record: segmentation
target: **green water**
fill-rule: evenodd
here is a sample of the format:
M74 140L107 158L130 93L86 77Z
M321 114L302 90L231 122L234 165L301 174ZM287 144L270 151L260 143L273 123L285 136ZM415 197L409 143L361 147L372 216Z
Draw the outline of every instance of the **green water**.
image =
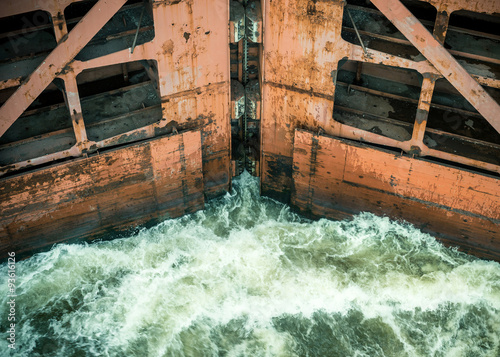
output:
M16 351L8 347L8 291L6 282L0 285L2 338L0 342L0 355L31 356L399 356L500 356L500 264L483 261L444 247L433 238L406 224L364 213L348 221L336 222L327 220L309 221L291 213L287 206L259 197L257 180L245 174L234 182L234 192L210 203L204 211L185 217L167 221L128 238L85 245L59 245L48 251L16 264ZM0 266L0 276L7 277L7 264Z

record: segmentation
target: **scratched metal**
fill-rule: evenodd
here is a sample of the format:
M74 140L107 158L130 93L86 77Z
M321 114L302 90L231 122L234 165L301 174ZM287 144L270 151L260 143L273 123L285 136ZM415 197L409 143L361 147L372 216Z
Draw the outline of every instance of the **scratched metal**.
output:
M44 9L57 18L54 27L59 44L47 59L0 109L0 137L54 78L59 77L65 81L67 101L77 142L71 149L53 153L0 168L0 175L24 168L31 167L70 157L79 157L87 153L126 142L131 142L160 135L174 127L178 130L198 128L202 130L204 179L208 197L216 196L229 188L230 170L230 90L228 34L229 10L225 0L152 1L152 10L156 35L152 41L135 47L133 52L127 49L86 61L73 60L76 54L120 7L124 0L100 0L68 35L64 18L57 15L64 12L64 8L74 1L52 2L32 0L16 2L8 2L0 12L0 17L38 9ZM158 74L156 78L162 102L163 119L157 123L96 142L87 139L76 82L76 76L86 70L139 60L154 60Z
M397 219L403 219L415 224L419 228L440 238L449 245L458 246L463 250L481 257L500 260L500 183L499 179L433 163L419 159L415 159L368 147L364 145L303 131L296 130L293 159L293 187L292 204L303 213L317 217L344 218L362 211L367 211Z
M294 130L300 128L311 130L320 130L331 135L388 146L402 150L412 155L428 156L500 173L500 166L429 148L422 141L429 109L428 105L434 89L434 81L443 75L428 61L414 61L368 48L365 53L361 47L344 41L341 36L341 30L344 1L303 1L295 0L263 1L264 11L263 96L263 105L261 141L262 151L262 191L266 194L283 197L283 188L291 186L290 175ZM337 65L343 59L416 70L426 78L422 89L412 139L405 141L399 141L338 122L332 116ZM498 2L490 1L485 5L478 2L454 1L436 1L439 7L435 34L441 41L445 38L450 11L462 9L492 13L498 11ZM480 92L475 98L485 99L484 89ZM496 117L489 120L494 124L499 121ZM490 101L491 108L499 105ZM498 83L498 78L488 82Z
M153 139L148 142L77 160L11 178L0 179L0 209L2 216L0 223L0 256L6 256L7 251L15 251L21 255L29 254L58 242L94 239L109 233L131 229L141 224L151 224L169 217L175 217L204 208L201 144L201 132L187 132L173 136Z

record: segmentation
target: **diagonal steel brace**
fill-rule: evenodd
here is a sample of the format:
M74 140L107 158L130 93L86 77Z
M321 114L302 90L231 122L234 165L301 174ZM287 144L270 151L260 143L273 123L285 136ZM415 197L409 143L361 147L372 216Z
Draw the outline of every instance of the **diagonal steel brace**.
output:
M61 40L57 46L16 91L4 104L0 109L0 137L4 134L13 123L57 76L64 73L64 69L74 58L80 51L111 18L122 6L127 0L99 0L68 35L66 39Z
M425 57L475 108L495 129L498 132L500 132L500 106L469 74L455 59L399 0L370 0Z

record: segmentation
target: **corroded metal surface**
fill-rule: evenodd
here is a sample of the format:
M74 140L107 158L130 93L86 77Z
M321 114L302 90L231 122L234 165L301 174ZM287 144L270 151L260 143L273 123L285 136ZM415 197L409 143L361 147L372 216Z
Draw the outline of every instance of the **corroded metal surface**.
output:
M500 132L500 120L497 115L500 111L500 106L468 73L446 49L429 32L411 13L399 0L372 0L372 2L405 36L432 64L477 110L477 111L483 115L498 132Z
M294 128L306 128L313 131L321 130L327 134L400 149L411 155L428 156L493 172L500 173L500 165L429 147L423 141L435 80L443 77L433 64L423 58L411 59L369 48L364 51L362 47L348 42L341 36L344 1L313 1L283 0L283 1L264 1L264 42L263 105L261 142L262 148L262 192L288 201L287 189L290 184L291 163ZM337 120L332 111L335 107L334 101L339 60L348 60L414 70L426 78L421 88L421 94L415 117L412 139L398 140L373 132L360 129ZM498 3L493 1L484 6L478 2L452 1L433 2L441 14L436 20L435 36L442 42L446 36L450 11L463 9L491 13L497 11ZM495 87L498 83L498 78L484 78L478 82ZM482 88L473 95L480 101L485 100L485 92ZM487 110L486 114L494 126L499 120ZM498 107L497 103L490 101L490 108ZM480 86L472 78L475 86Z
M12 123L36 98L39 93L56 77L63 78L66 86L67 105L70 112L77 141L72 148L0 167L0 175L70 157L79 157L86 153L109 147L153 137L169 131L172 126L181 129L200 128L203 132L203 156L205 185L208 197L213 197L228 189L230 174L230 109L229 105L230 91L228 35L229 9L225 0L181 1L152 1L151 11L153 15L155 36L153 41L136 46L133 51L129 48L84 61L73 58L81 49L125 1L118 1L100 0L66 37L64 16L58 16L58 21L53 23L59 45L33 74L28 83L23 83L12 97L1 108L0 137ZM140 60L151 60L157 65L154 75L162 102L163 119L156 123L99 141L88 140L76 85L76 77L85 70ZM62 2L23 1L16 5L10 2L0 12L0 17L38 9L46 10L54 17L64 12L65 7L76 1Z
M205 183L205 191L209 198L219 195L228 190L230 177L230 150L229 93L228 83L222 82L175 94L162 97L162 108L164 117L176 122L177 129L188 129L197 128L202 131L203 172Z
M114 14L127 0L100 0L81 21L71 33L65 41L61 41L56 48L36 70L32 73L27 82L22 84L17 90L0 109L0 136L2 136L10 126L28 107L38 96L52 81L58 75L63 74L65 67L106 23Z
M295 135L293 161L293 187L292 204L304 213L314 216L325 216L333 218L344 218L361 211L367 211L409 221L425 231L430 232L442 238L448 245L457 246L471 253L487 258L500 260L500 179L489 176L477 174L368 147L364 145L303 131L297 130Z
M497 14L500 13L500 3L496 0L483 0L479 1L457 0L422 0L431 4L438 9L438 12L446 12L450 14L455 11L462 10L472 11L473 12Z
M188 132L178 135L153 139L148 142L120 149L10 178L0 179L0 209L2 216L0 223L0 255L5 256L7 250L27 254L58 242L80 239L92 239L107 233L132 229L139 224L150 224L168 217L174 217L200 209L204 207L201 141L201 132Z

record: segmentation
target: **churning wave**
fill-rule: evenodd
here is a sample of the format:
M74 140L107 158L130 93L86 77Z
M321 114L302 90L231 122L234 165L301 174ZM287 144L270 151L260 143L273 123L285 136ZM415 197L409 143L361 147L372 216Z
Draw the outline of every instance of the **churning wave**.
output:
M307 220L291 212L287 206L259 196L258 180L245 173L233 182L233 192L208 204L205 210L177 219L169 220L128 238L90 244L58 245L48 252L39 254L17 264L16 333L16 351L9 349L6 337L0 341L1 355L30 356L368 356L500 356L500 264L493 262L480 260L443 246L432 237L407 224L363 212L349 221ZM6 283L0 286L1 306L1 330L7 331L8 295ZM0 276L7 276L6 264L0 267Z

